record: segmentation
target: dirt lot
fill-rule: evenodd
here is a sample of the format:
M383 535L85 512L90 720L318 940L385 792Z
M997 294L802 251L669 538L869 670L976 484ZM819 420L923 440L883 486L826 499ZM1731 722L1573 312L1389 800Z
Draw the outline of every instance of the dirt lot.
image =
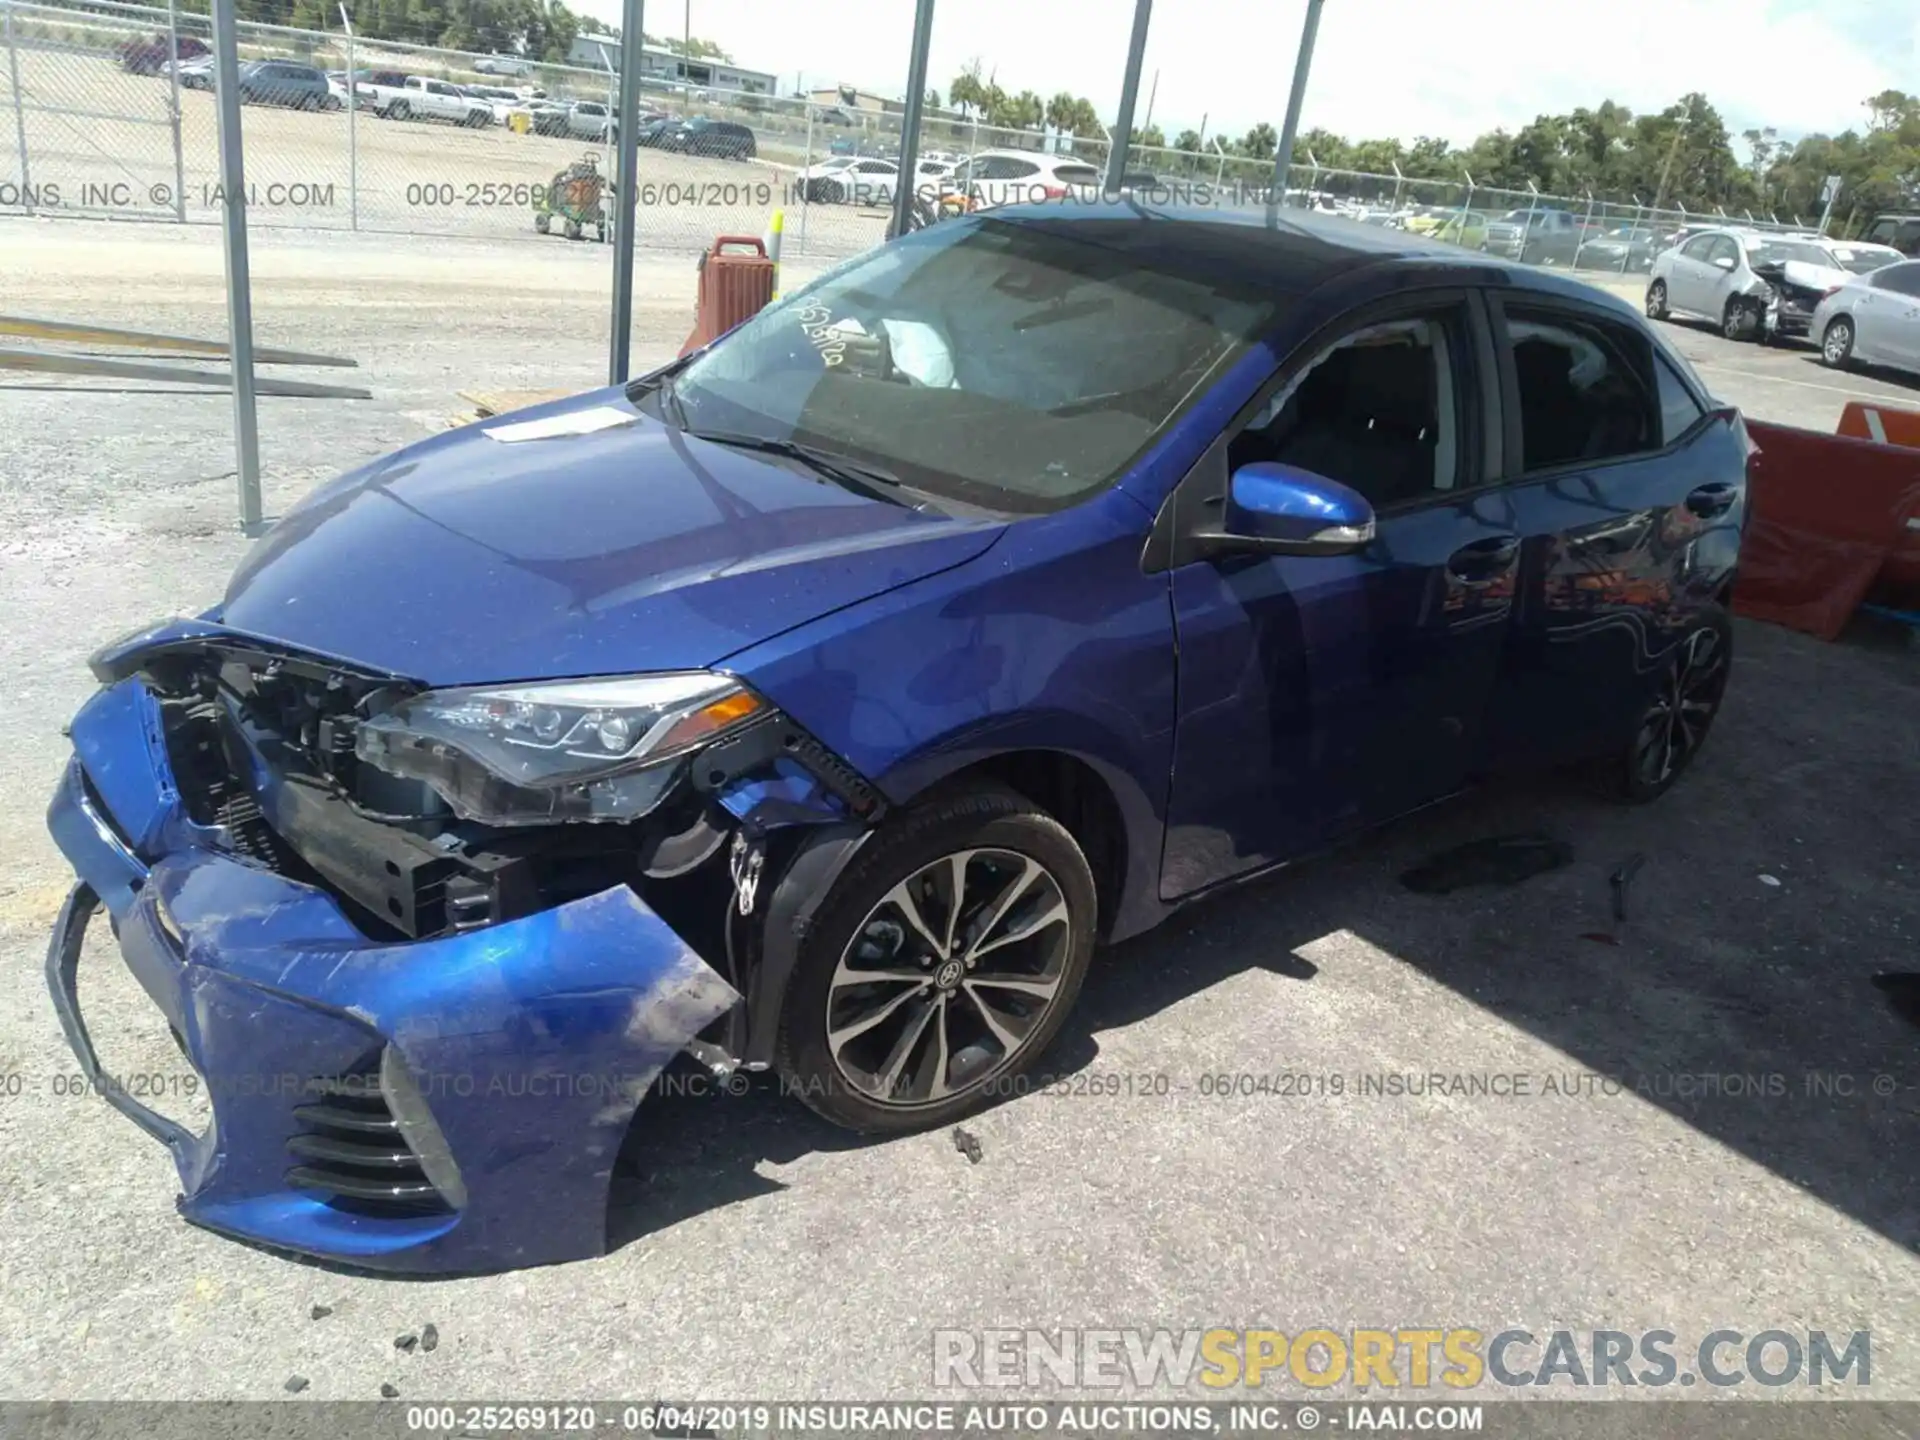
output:
M549 183L557 171L591 152L609 175L614 161L606 145L513 132L504 127L465 129L436 121L382 119L372 114L316 113L249 104L242 116L249 201L254 225L534 239L529 187ZM221 206L214 102L210 91L183 91L178 172L167 109L171 85L163 78L127 75L102 56L22 47L20 90L30 106L24 113L29 167L26 187L44 211L102 209L119 218L165 219L181 205L188 220L217 223ZM883 237L885 214L844 205L802 204L792 193L792 175L805 154L778 146L755 162L739 162L640 149L637 240L642 248L697 251L719 233L761 234L774 208L786 207L790 253L838 256L854 254ZM21 204L17 151L11 133L0 153L0 214ZM0 89L0 109L12 112L11 95Z
M89 690L85 653L123 628L214 597L237 557L226 397L0 389L0 589L7 611L0 792L0 1072L23 1083L0 1107L0 1396L280 1398L289 1375L311 1379L306 1398L438 1397L909 1396L929 1392L936 1327L1440 1325L1671 1329L1690 1343L1714 1328L1872 1331L1874 1396L1920 1399L1916 1035L1868 981L1876 971L1913 967L1920 922L1920 676L1912 652L1874 631L1833 646L1745 624L1726 710L1698 770L1653 809L1617 810L1561 783L1508 787L1430 813L1353 850L1242 891L1104 956L1056 1056L1061 1091L1009 1102L973 1123L985 1156L970 1166L944 1133L869 1144L829 1130L762 1082L743 1098L654 1098L641 1107L606 1259L529 1273L423 1284L356 1277L254 1251L181 1225L167 1156L100 1102L55 1093L74 1070L41 983L44 937L68 878L40 816L67 749L59 728ZM270 513L313 483L440 424L462 385L590 385L605 366L604 250L283 234L256 240L260 342L359 356L373 402L261 402ZM207 333L221 324L218 254L211 231L0 220L8 310ZM1805 359L1682 333L1715 388L1766 418L1827 425L1845 393L1908 387L1832 376ZM1514 889L1422 898L1396 881L1407 866L1457 840L1540 829L1574 846L1574 865ZM137 991L96 946L84 995L112 1069L174 1065ZM692 268L679 259L643 263L634 340L639 363L673 352L690 320ZM1363 1076L1533 1076L1530 1098L1361 1095ZM1291 1093L1206 1096L1202 1076L1296 1076ZM1608 872L1644 854L1624 924L1610 918ZM433 1320L443 1337L435 1353L399 1354L392 1340ZM1158 1097L1124 1093L1124 1077L1166 1077Z

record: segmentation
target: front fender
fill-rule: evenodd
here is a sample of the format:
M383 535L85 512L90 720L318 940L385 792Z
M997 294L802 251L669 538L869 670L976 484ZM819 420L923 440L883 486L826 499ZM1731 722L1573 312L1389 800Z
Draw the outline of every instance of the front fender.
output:
M1114 934L1131 933L1159 911L1156 887L1175 719L1175 651L1167 576L1143 574L1139 561L1149 516L1132 498L1116 491L1067 512L1015 524L990 554L794 630L728 659L727 665L879 787L891 804L906 803L959 768L1016 752L1055 751L1085 762L1108 785L1121 815L1127 884L1116 900Z

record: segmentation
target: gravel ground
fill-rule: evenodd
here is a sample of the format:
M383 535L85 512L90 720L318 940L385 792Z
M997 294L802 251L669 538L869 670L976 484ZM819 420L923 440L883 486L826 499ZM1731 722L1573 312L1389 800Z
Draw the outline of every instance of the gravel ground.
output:
M1871 630L1834 646L1747 624L1723 718L1697 771L1653 809L1617 810L1558 783L1501 788L1423 815L1363 846L1244 889L1103 956L1054 1059L1066 1083L971 1121L985 1153L970 1165L944 1133L869 1144L830 1130L761 1081L744 1097L657 1096L643 1105L605 1259L498 1277L402 1284L295 1262L190 1229L174 1217L169 1159L103 1104L56 1093L74 1070L41 984L44 937L68 878L40 816L67 749L59 727L89 690L84 655L118 630L214 596L237 557L226 398L0 388L0 639L11 676L0 710L12 743L0 756L0 1071L22 1083L0 1106L0 1397L280 1398L289 1375L311 1379L303 1398L586 1396L910 1396L930 1391L933 1329L1005 1326L1441 1326L1711 1330L1872 1330L1875 1397L1920 1399L1915 1035L1868 982L1874 971L1911 966L1920 918L1920 679L1910 650ZM373 402L261 402L269 513L326 476L443 424L461 387L588 386L604 369L606 258L600 249L281 234L255 240L259 342L358 356ZM218 254L210 231L0 220L8 311L211 334L222 324ZM1829 426L1845 393L1914 391L1681 331L1716 390L1762 417ZM1569 841L1575 863L1512 890L1418 897L1395 878L1423 856L1471 837L1536 829ZM167 1039L104 946L94 947L83 996L112 1070L175 1069ZM691 321L691 265L643 262L633 344L639 366L674 352ZM1530 1098L1360 1095L1360 1076L1434 1072L1533 1076ZM1292 1095L1207 1096L1202 1076L1303 1076ZM1645 855L1625 924L1609 918L1607 873L1633 853ZM432 1354L392 1345L431 1320L441 1336Z

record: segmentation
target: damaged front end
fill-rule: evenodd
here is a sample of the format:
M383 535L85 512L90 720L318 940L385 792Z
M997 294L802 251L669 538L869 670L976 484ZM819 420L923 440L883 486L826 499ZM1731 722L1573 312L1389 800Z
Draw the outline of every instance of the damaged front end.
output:
M754 692L717 671L440 692L203 621L173 622L105 649L92 662L103 686L70 727L76 753L49 810L49 826L80 876L49 949L49 982L72 1048L109 1101L174 1151L188 1220L278 1247L384 1268L460 1273L599 1254L612 1168L636 1108L659 1072L684 1051L715 1070L765 1065L803 911L868 834L882 807L877 791ZM212 1104L213 1123L198 1136L148 1108L103 1075L77 1004L77 968L90 917L104 905L129 967L167 1019Z

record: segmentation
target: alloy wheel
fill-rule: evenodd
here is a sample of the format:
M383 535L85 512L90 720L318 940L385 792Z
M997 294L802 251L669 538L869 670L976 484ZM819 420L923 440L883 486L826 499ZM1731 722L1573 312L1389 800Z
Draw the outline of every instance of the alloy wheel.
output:
M1646 712L1635 743L1633 759L1635 777L1648 788L1662 785L1692 758L1704 740L1723 695L1729 671L1727 649L1716 630L1704 628L1691 634L1671 669L1659 695Z
M897 1109L933 1104L980 1085L1012 1064L1058 1002L1076 937L1065 894L1051 870L1030 856L1006 849L973 848L951 853L923 866L884 894L854 931L830 980L826 1012L827 1050L841 1076L871 1102Z
M1851 327L1843 321L1835 321L1829 325L1823 338L1822 347L1823 357L1830 366L1838 367L1844 364L1850 353L1852 341Z

